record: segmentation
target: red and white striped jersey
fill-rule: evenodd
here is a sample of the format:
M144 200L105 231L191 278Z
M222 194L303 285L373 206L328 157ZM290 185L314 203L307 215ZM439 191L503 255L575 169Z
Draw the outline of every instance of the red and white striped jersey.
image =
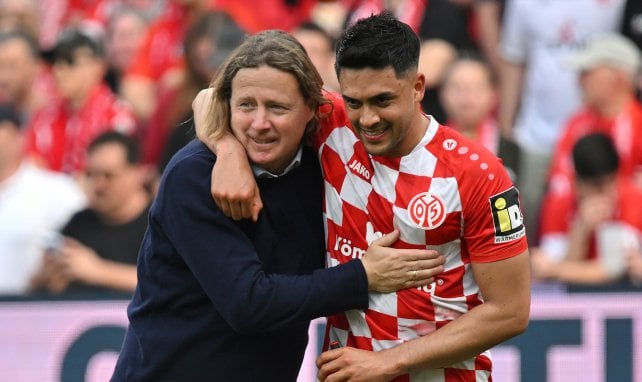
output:
M376 351L392 347L436 330L483 302L481 294L472 274L471 262L491 262L518 255L527 249L518 192L509 179L500 161L481 145L466 138L454 130L440 126L432 117L423 138L409 154L400 158L389 158L369 155L346 119L342 101L334 98L334 112L323 124L317 136L317 143L325 181L325 214L328 266L334 266L364 255L369 243L396 227L400 230L400 239L394 246L398 248L433 248L446 257L445 270L431 285L389 293L370 293L369 309L348 311L328 318L326 341L339 341L342 345ZM400 377L394 381L490 381L491 362L489 354L485 353L445 369L434 369Z

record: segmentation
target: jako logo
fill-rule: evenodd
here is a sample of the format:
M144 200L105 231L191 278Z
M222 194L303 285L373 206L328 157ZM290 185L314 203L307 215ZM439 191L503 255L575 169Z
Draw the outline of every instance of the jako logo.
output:
M445 221L446 215L446 210L444 202L436 195L428 192L424 192L414 196L408 206L408 215L411 222L417 227L425 230L429 230L437 228Z
M367 169L365 165L364 165L355 159L347 166L351 169L357 174L361 175L363 177L367 180L370 180L371 175L369 170Z

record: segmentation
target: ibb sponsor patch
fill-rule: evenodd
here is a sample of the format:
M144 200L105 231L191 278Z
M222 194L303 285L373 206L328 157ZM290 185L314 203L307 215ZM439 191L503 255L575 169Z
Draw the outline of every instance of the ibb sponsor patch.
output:
M489 198L490 207L493 218L495 233L495 243L503 243L519 239L525 235L525 228L523 222L523 216L519 204L519 194L515 186L499 194L493 196Z

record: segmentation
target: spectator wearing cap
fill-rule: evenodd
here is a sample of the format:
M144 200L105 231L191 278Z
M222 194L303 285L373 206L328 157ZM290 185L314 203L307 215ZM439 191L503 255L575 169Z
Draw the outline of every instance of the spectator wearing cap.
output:
M600 285L622 280L627 276L627 271L633 271L633 267L627 267L627 263L637 264L640 259L640 240L642 236L642 190L633 184L630 179L619 176L618 171L620 165L619 156L611 138L603 133L596 132L588 134L578 139L572 149L572 159L576 174L574 191L565 195L558 200L556 212L543 220L544 225L540 247L531 253L532 268L534 277L543 280L554 280L567 283ZM629 273L633 279L639 276L634 273Z
M130 109L126 104L119 100L103 81L106 68L105 57L101 42L77 30L69 30L63 33L52 50L46 53L46 58L53 64L53 72L56 88L60 95L60 101L54 101L34 114L30 123L27 135L27 151L39 163L50 169L67 173L78 174L84 170L86 149L93 138L106 130L115 130L131 135L135 134L136 122Z
M11 105L0 102L0 294L22 294L27 292L30 278L37 270L46 247L55 236L55 232L68 220L71 215L85 205L86 197L76 182L69 176L49 171L35 166L24 158L23 151L24 133L18 111Z
M573 192L575 172L571 155L572 148L579 138L589 133L598 132L604 133L612 139L619 156L620 164L618 170L619 175L631 179L641 187L642 161L642 104L636 99L635 86L635 78L640 69L642 61L639 49L628 39L620 34L610 33L597 36L588 42L586 46L569 59L569 64L578 71L584 104L568 121L554 153L548 178L548 186L543 201L541 211L543 221L553 220L560 210L559 201ZM544 233L547 229L543 224L540 228Z

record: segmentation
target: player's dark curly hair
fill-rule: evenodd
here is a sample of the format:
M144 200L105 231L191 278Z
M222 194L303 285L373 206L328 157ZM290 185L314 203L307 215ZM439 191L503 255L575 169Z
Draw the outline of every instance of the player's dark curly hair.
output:
M389 67L393 68L397 77L407 73L411 69L416 69L418 65L420 46L419 37L408 25L396 19L394 15L387 10L382 13L365 18L358 21L344 32L337 44L335 70L338 77L342 68L359 69L367 68L382 69Z

